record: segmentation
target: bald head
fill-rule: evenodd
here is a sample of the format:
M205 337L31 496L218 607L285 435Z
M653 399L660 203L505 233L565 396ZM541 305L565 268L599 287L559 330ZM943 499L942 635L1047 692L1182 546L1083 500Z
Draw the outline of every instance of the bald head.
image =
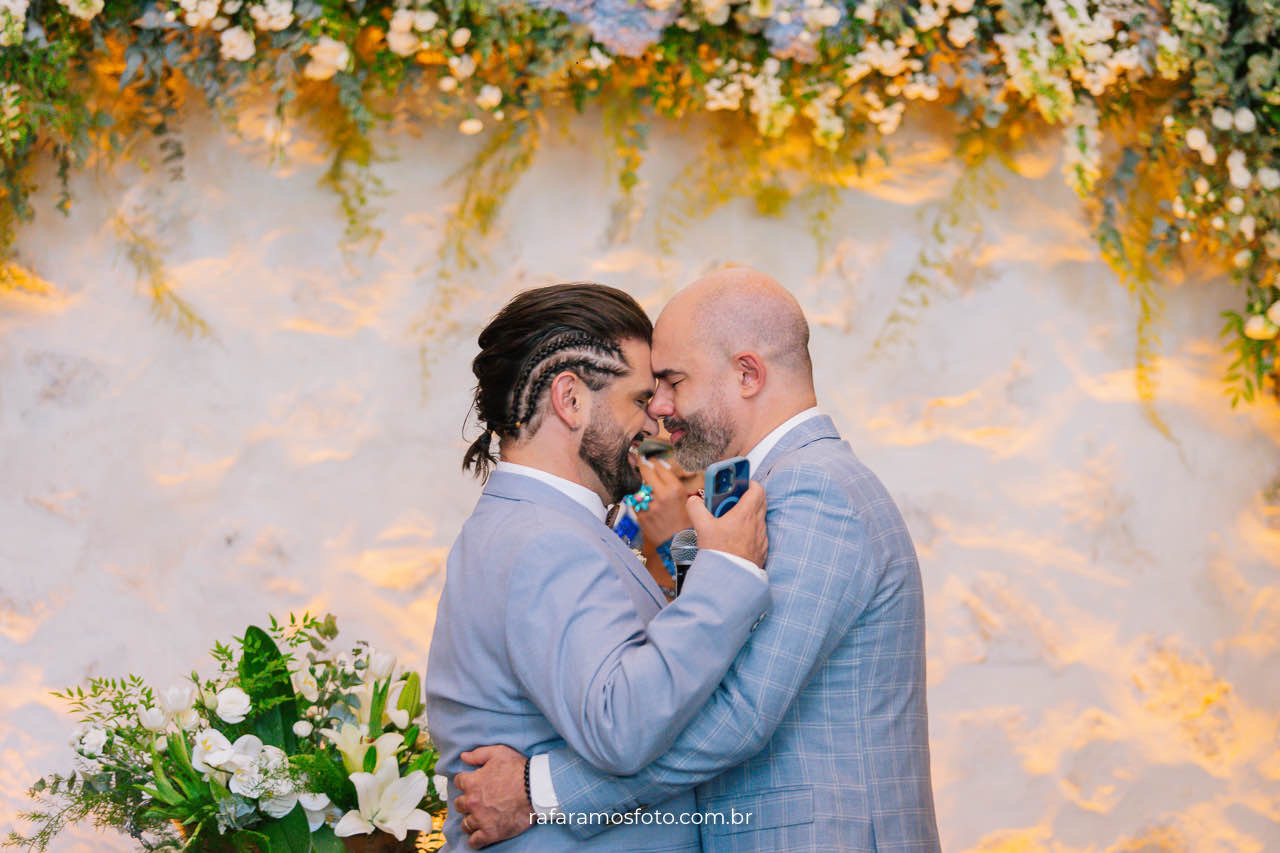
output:
M812 383L812 368L808 349L809 327L798 301L777 281L764 273L744 267L734 267L716 271L696 281L675 296L662 313L681 320L711 355L726 357L744 351L755 351L774 369Z
M650 405L650 415L662 418L677 449L677 460L691 471L732 455L745 455L768 433L794 415L816 405L808 346L809 330L799 303L775 279L747 268L729 268L712 273L679 292L664 309L655 325L652 352L653 374L660 380Z

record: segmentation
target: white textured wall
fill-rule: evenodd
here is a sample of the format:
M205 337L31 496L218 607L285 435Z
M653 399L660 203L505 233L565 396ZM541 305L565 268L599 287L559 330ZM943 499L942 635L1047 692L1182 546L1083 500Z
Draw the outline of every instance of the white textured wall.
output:
M931 728L940 826L946 850L1280 850L1280 513L1263 495L1280 475L1280 414L1273 402L1232 412L1221 392L1217 311L1238 301L1223 281L1186 281L1170 292L1156 410L1170 431L1163 436L1134 397L1135 309L1093 245L1083 213L1045 152L1025 156L1021 176L993 168L995 206L964 205L943 246L927 235L959 173L944 144L908 130L887 180L844 193L825 254L819 255L802 206L783 219L761 219L744 200L692 223L668 256L658 250L653 228L665 191L700 146L695 130L659 130L645 172L647 209L630 243L605 244L612 184L602 165L605 143L591 119L548 141L510 199L482 270L439 283L436 250L460 187L444 182L483 142L444 131L385 140L378 254L342 259L335 201L316 185L325 165L300 131L284 165L269 166L253 120L240 141L207 121L188 125L184 182L123 167L78 176L70 219L52 212L50 190L18 244L23 259L60 291L55 298L0 297L0 827L11 825L27 782L69 764L70 721L47 691L94 676L138 672L161 687L200 665L208 646L268 612L335 611L348 638L364 637L424 664L445 553L478 490L458 469L477 328L518 288L586 277L629 288L655 315L666 295L710 265L731 259L770 271L795 290L813 322L820 401L903 506L922 558L928 606ZM154 318L110 222L118 213L156 237L180 293L211 324L213 338L189 340ZM127 850L124 840L85 831L55 850ZM906 283L921 254L951 263L917 293ZM424 380L417 344L423 327L430 375Z

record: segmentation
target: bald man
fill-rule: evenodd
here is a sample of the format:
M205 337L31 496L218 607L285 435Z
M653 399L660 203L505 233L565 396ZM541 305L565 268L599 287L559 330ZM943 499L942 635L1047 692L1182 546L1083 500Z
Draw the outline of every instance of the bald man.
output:
M451 806L472 814L473 846L483 846L522 831L530 819L559 820L582 839L604 830L607 815L619 820L696 821L706 851L937 851L938 841L931 785L925 690L925 639L922 586L918 562L902 517L882 484L841 440L830 418L816 408L806 320L796 299L768 275L736 267L711 274L679 293L664 309L655 327L652 360L659 384L649 412L664 419L684 467L696 469L728 456L745 455L767 495L768 573L773 609L739 654L721 684L665 754L634 776L618 777L599 771L566 747L527 760L499 746L476 751L481 770L456 777L465 795ZM700 813L674 817L644 810L694 786ZM528 787L518 789L527 766Z

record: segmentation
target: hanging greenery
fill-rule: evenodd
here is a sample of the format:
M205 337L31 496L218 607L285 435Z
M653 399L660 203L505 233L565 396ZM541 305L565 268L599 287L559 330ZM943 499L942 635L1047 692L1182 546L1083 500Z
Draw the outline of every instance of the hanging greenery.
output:
M960 156L975 162L1047 127L1062 133L1064 177L1091 209L1103 253L1129 284L1143 319L1136 356L1144 395L1149 395L1160 270L1184 255L1218 259L1242 287L1238 310L1225 312L1224 334L1235 357L1227 377L1233 405L1277 384L1280 290L1280 4L1272 0L930 0L191 0L0 0L0 248L11 246L17 224L30 220L33 163L52 158L63 186L58 207L71 205L66 178L96 152L126 157L149 130L170 169L180 169L181 145L173 129L186 103L197 97L226 115L248 96L273 95L279 120L308 120L324 131L334 158L326 179L341 199L351 242L374 240L367 201L380 190L371 173L370 129L406 111L455 124L460 134L490 134L478 161L462 174L464 200L443 251L458 265L473 261L466 235L485 232L521 169L531 162L548 114L598 101L614 138L620 197L609 233L623 236L638 213L632 191L647 147L646 117L715 113L735 156L714 169L733 173L728 187L753 194L762 211L775 211L796 193L787 176L802 174L816 188L845 186L896 130L910 105L936 101L954 114ZM34 280L7 261L0 268L0 288Z

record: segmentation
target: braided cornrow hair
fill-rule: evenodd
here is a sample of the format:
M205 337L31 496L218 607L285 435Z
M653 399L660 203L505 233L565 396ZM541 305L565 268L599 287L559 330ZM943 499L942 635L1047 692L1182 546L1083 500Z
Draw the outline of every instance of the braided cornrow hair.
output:
M567 370L577 374L588 387L598 391L629 369L621 350L622 341L636 339L651 344L652 325L641 307L626 292L599 284L580 282L533 289L518 294L492 319L479 336L480 351L471 366L477 379L472 408L484 431L468 448L462 466L483 479L497 459L492 443L493 436L514 437L534 435L542 422L542 400L555 377Z

